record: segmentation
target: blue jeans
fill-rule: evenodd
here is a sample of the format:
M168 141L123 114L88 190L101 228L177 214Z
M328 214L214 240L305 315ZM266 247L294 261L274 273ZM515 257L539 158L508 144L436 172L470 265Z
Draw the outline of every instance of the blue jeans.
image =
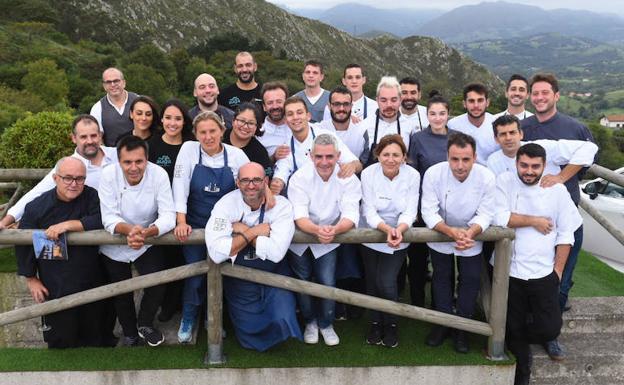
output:
M290 251L288 253L288 259L292 270L296 278L308 281L312 281L313 276L315 282L326 286L335 287L335 272L337 257L337 248L319 258L315 259L310 249L307 249L301 257ZM334 301L326 299L318 299L318 307L316 306L315 301L311 296L297 293L297 297L302 315L307 325L316 319L320 328L325 328L332 325L334 318Z
M571 289L574 283L572 279L575 266L577 262L579 253L581 249L583 240L583 226L580 226L574 233L574 244L571 250L565 265L561 280L559 296L559 304L562 311L567 301L569 292Z
M433 270L432 284L433 294L435 298L435 310L450 314L453 314L453 291L455 264L455 259L457 259L459 283L457 293L456 311L457 315L466 318L472 318L473 315L480 286L480 276L482 265L482 259L481 254L473 256L456 256L452 254L442 254L430 248L430 253Z

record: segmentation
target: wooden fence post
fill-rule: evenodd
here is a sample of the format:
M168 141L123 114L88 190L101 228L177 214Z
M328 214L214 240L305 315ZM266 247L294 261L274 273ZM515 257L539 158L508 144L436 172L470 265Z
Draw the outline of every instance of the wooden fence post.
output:
M509 278L509 274L511 255L511 240L507 238L496 241L495 250L495 259L493 271L489 323L492 329L493 333L488 340L488 359L496 361L507 359L505 352L505 339Z
M208 331L208 351L204 362L209 365L217 365L225 363L225 358L223 350L223 301L222 294L223 296L222 278L220 265L216 264L208 257L209 269L207 276L207 309Z

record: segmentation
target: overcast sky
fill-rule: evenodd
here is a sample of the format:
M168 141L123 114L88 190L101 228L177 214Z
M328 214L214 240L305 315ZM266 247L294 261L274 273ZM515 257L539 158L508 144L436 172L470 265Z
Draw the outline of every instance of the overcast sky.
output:
M376 0L357 0L353 1L325 0L317 0L313 1L305 0L268 0L269 2L286 5L291 8L330 8L335 5L343 3L355 2L379 8L401 8L405 7L414 8L435 8L449 10L462 5L475 4L482 2L481 0L470 1L444 0L438 0L434 2L429 1L399 0L395 0L390 4ZM539 6L546 9L564 8L573 9L584 9L596 12L603 12L616 13L620 15L624 15L624 0L550 0L546 1L542 0L516 0L507 2Z

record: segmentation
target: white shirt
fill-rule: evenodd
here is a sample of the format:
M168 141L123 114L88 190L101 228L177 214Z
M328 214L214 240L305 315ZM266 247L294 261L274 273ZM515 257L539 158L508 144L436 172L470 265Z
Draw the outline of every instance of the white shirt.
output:
M99 166L92 164L90 160L82 156L75 151L71 156L82 161L86 167L86 177L85 184L97 190L99 185L101 171L105 166L118 162L116 148L101 146L104 156ZM17 203L8 210L7 214L13 216L16 222L20 220L23 215L24 211L26 205L44 193L56 187L53 177L55 171L53 168L43 179L28 192L24 196L19 199Z
M534 143L544 147L546 154L546 161L543 175L558 175L561 171L560 166L569 164L585 166L591 166L598 149L597 145L592 142L587 141L567 140L553 140L543 139L529 142L521 142L521 146L527 143ZM487 162L487 166L495 175L499 175L507 171L516 172L516 157L509 157L505 155L501 149L490 155Z
M448 162L442 162L430 167L426 172L423 178L421 209L421 215L428 228L433 229L438 223L442 222L452 227L468 227L473 224L478 224L484 232L489 226L496 212L495 201L495 175L485 167L475 163L467 178L462 182L458 181L453 175L449 166ZM475 241L475 245L468 250L455 250L455 242L427 243L429 247L440 253L462 256L473 256L479 254L482 249L482 241Z
M386 122L383 118L379 118L377 138L376 142L374 143L373 142L375 138L375 128L377 116L374 114L369 116L359 124L365 127L368 133L370 147L372 148L372 145L378 143L384 136L398 133L397 123L396 119L391 122ZM401 136L407 148L409 148L409 140L411 133L410 126L404 127L400 120L399 121L401 132Z
M568 192L563 184L557 184L548 188L541 188L538 183L532 186L528 186L519 179L517 174L507 172L498 176L497 181L496 196L497 206L500 210L497 214L494 223L506 227L512 213L526 215L547 217L551 219L554 226L551 232L545 235L530 226L515 228L515 239L512 243L512 255L510 269L510 276L525 280L542 278L552 273L554 269L555 246L560 245L574 245L574 232L582 223L582 218L572 201Z
M187 141L182 146L177 156L172 185L173 191L173 196L176 212L186 214L188 197L190 192L190 184L194 168L199 163L199 153L201 146L199 142L195 141ZM234 178L236 179L239 168L248 163L249 159L241 149L227 144L222 144L228 156L228 166L232 171ZM202 165L213 168L220 168L224 167L224 160L223 151L212 156L209 155L201 148L202 157L201 155Z
M501 148L497 143L496 143L492 126L493 118L491 114L486 112L484 121L480 127L476 127L469 121L467 113L461 115L449 120L447 124L449 128L466 134L471 136L475 139L476 143L477 162L483 165L487 165L487 159L489 155Z
M524 110L524 111L520 113L514 115L520 120L522 120L529 117L535 115L528 110ZM493 115L493 120L496 120L498 117L511 114L507 111L509 110L505 110L501 112Z
M90 111L90 115L94 117L97 121L99 125L101 131L103 132L104 128L102 122L102 111L101 100L98 100L92 107ZM125 99L122 105L118 108L111 100L108 94L106 94L106 97L111 106L120 114L118 115L123 115L128 102L128 93L124 91Z
M381 163L375 163L363 170L361 175L362 193L362 213L363 219L360 227L375 228L382 222L390 226L395 227L402 223L406 224L408 228L412 226L417 214L419 197L420 175L415 169L405 164L401 165L398 175L391 180L383 174ZM389 254L393 254L397 250L408 248L408 243L401 243L398 249L391 248L385 243L364 243L365 246L377 251Z
M175 226L176 220L171 189L168 176L164 169L148 161L142 180L136 185L128 185L120 165L116 164L103 170L98 194L99 196L102 219L102 223L106 231L114 235L116 225L120 223L127 223L133 225L140 225L145 228L153 225L157 227L159 236L172 230ZM100 245L100 252L113 260L121 262L132 262L142 255L151 245L145 245L137 250L133 249L126 245Z
M205 229L205 238L209 256L217 264L235 257L230 255L232 243L232 223L241 222L251 227L259 224L260 209L254 211L244 202L241 192L237 189L223 196L215 205ZM271 229L268 237L260 236L256 238L255 256L263 260L269 260L276 263L282 260L287 251L295 231L292 206L288 200L281 196L275 196L276 203L274 207L265 211L263 222L269 224Z
M286 123L281 124L277 125L273 123L266 117L262 126L263 134L262 136L257 136L258 141L265 147L269 155L269 156L273 156L278 146L286 144L289 139L291 132L289 128Z
M347 130L337 130L331 118L315 124L315 131L318 129L326 130L334 133L349 149L363 163L368 159L369 149L369 141L368 134L365 127L360 124L355 124L350 121Z
M427 108L421 105L417 105L417 109L413 114L407 115L401 112L400 121L402 130L405 128L409 129L411 133L417 132L429 126L429 122L427 116Z
M336 134L330 131L322 129L318 129L310 126L306 139L302 143L294 137L294 148L290 149L291 153L287 156L277 161L275 165L273 178L279 178L286 183L295 171L295 167L294 158L296 161L297 169L301 169L306 163L312 163L311 159L309 155L312 149L314 142L313 133L315 138L322 134L329 134L336 138L340 155L337 163L343 164L358 160L358 159L340 139ZM287 143L290 147L291 142L291 138L289 136Z
M370 98L364 95L356 101L353 101L352 106L352 115L356 116L361 119L365 119L364 114L364 105L366 100L366 109L367 117L374 116L378 108L378 104L375 100ZM326 106L324 111L323 120L331 119L331 115L330 110L328 106Z
M288 198L293 205L294 219L308 218L317 225L334 225L344 218L351 220L356 228L359 220L359 204L361 197L361 185L359 179L354 175L348 178L337 178L338 169L337 165L328 181L323 181L316 171L313 163L309 162L292 175L288 190ZM301 257L309 246L315 258L319 258L338 247L337 243L331 244L290 244L290 250Z

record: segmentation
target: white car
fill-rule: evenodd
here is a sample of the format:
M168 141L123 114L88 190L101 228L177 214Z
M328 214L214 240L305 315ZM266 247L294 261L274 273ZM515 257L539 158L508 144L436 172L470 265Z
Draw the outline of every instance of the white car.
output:
M582 208L580 211L584 220L584 232L583 249L591 253L612 267L624 273L624 246L610 234L588 214ZM616 185L601 178L598 178L593 180L580 183L582 196L590 200L590 203L619 228L624 228L624 187ZM616 173L624 174L624 167L615 170Z

